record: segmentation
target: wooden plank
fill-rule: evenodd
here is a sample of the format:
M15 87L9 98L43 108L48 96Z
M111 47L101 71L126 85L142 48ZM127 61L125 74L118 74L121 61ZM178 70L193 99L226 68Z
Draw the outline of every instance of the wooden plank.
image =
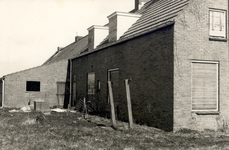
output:
M86 103L86 100L85 96L83 100L84 104L83 114L84 116L83 115L84 119L87 119L88 115Z
M117 128L115 117L115 112L114 105L113 94L112 90L111 81L108 81L109 96L111 108L111 115L112 123L114 128Z
M216 110L218 106L218 72L218 64L216 63L193 63L192 66L192 110Z
M130 92L129 83L128 79L125 79L126 92L127 100L128 113L129 121L129 128L131 129L133 126L133 119L132 112L131 101Z

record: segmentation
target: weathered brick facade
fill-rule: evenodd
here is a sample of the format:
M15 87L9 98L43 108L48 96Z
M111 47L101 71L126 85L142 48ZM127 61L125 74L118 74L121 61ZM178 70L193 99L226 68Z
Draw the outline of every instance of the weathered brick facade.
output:
M179 14L174 20L174 24L140 36L107 47L73 59L73 76L76 75L76 81L77 100L87 97L87 73L94 72L96 84L100 83L100 89L95 89L95 100L98 106L98 111L103 112L109 106L108 101L108 90L107 86L108 74L109 69L119 68L119 76L118 74L119 84L118 105L119 119L127 121L128 117L124 81L124 79L130 79L130 87L133 113L133 117L136 123L145 124L166 130L178 130L182 128L196 129L200 130L209 129L217 130L228 125L228 117L229 113L228 108L228 92L229 88L228 79L228 43L227 39L209 39L209 9L219 9L228 11L228 0L222 0L217 1L209 0L204 1L200 0L192 0ZM213 61L219 63L218 72L218 101L219 109L215 112L205 112L200 113L192 111L192 77L191 65L193 60L198 61Z
M101 112L110 107L107 101L108 95L107 83L108 75L108 70L111 69L119 68L119 97L118 101L119 109L119 119L122 120L128 121L125 87L124 82L125 79L130 79L130 89L133 113L133 117L136 123L146 124L150 126L154 126L166 130L172 130L173 122L173 47L173 26L169 26L159 30L131 40L120 43L114 46L109 47L92 53L75 59L73 59L73 71L72 75L77 77L76 83L77 85L76 92L77 90L77 100L87 97L87 73L95 72L95 81L100 81L100 90L96 90L96 100L98 103L99 111Z
M228 10L228 0L218 0L217 2L213 0L193 0L180 14L176 20L174 27L174 130L177 130L181 128L188 128L201 130L208 129L219 130L221 122L220 118L228 118L229 114L229 103L228 99L229 95L228 90L229 90L228 75L228 44L227 40L213 40L209 39L209 9L212 8L226 10ZM207 113L202 115L198 115L198 113L191 111L191 103L192 99L191 88L191 64L193 60L218 61L219 63L219 114L212 115Z
M28 103L30 99L32 103L35 100L41 99L46 101L48 102L50 106L57 105L57 82L65 82L67 77L67 74L68 60L63 60L58 62L34 68L19 72L11 74L5 76L4 87L5 92L4 95L5 96L4 101L4 106L11 107L22 107L28 104ZM40 92L34 92L26 91L26 81L40 81Z

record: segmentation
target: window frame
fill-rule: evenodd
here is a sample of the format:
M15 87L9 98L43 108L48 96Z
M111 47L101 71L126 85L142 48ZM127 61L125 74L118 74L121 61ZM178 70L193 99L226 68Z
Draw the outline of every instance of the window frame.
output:
M218 61L208 61L196 60L192 60L191 63L191 112L200 113L198 112L203 113L208 113L206 114L210 113L209 114L213 112L213 113L215 112L219 112L219 80L220 82L219 70L220 62ZM204 109L197 110L193 110L193 105L192 107L193 101L193 82L192 84L193 80L193 63L197 63L210 64L216 64L216 78L217 76L216 82L217 80L216 87L217 91L216 92L217 96L216 97L216 109L214 110L202 110Z
M227 38L227 10L213 8L209 8L209 38L215 40L226 40ZM220 16L220 23L221 22L224 22L219 24L223 24L220 26L223 28L224 32L223 34L225 35L221 36L223 35L218 35L220 34L216 32L218 31L212 31L213 25L213 19L211 13L214 12L219 12L224 14L225 15L221 18ZM224 20L222 21L221 19L224 18ZM224 25L223 27L221 26Z
M95 89L96 91L95 82L95 72L90 72L88 73L87 74L87 95L94 95L96 93ZM93 75L92 74L94 75L94 80L93 85L94 83L94 87L92 91L93 92L90 92L89 87L90 87L89 83L89 75ZM90 88L90 89L91 89L92 88Z

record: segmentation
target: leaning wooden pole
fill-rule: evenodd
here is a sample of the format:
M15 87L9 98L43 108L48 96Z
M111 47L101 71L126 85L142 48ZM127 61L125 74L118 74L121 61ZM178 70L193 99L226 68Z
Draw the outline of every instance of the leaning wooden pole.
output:
M113 127L116 128L117 126L116 125L115 114L114 103L113 98L113 94L112 90L111 81L108 81L109 95L110 102L111 108L111 116Z
M87 119L88 115L86 103L86 99L85 96L83 100L84 102L84 108L83 109L84 119Z
M129 80L127 79L125 79L126 92L127 102L128 111L129 123L129 128L132 128L133 126L133 118L132 114L131 99L130 95Z

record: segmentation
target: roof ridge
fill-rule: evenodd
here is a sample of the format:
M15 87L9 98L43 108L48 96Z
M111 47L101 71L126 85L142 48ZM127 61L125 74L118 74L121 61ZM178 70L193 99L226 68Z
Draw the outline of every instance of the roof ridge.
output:
M140 18L121 36L121 38L125 38L126 37L131 36L137 32L143 32L147 30L148 30L148 28L156 26L162 22L165 22L165 20L171 21L171 19L174 20L178 14L180 14L186 5L188 5L190 0L169 0L171 1L165 0L152 0L151 2L150 0L150 5L148 5L146 10L145 10Z
M3 77L4 77L15 74L20 73L26 71L27 71L38 68L45 66L48 66L54 63L50 63L51 64L41 65L37 66L26 69L18 71L4 75ZM65 61L63 60L60 60L56 62L55 63L62 61ZM67 60L69 59L64 60L66 61Z
M175 13L181 11L176 9L177 8L183 7L178 5L174 8L174 7L170 10L163 11L165 10L163 10L159 11L163 13L162 14L158 14L158 13L151 16L155 17L153 19L149 18L141 22L140 23L145 26L150 22L152 22L156 20L161 20L159 19L163 17L161 16L167 16L167 12L174 12ZM139 24L138 20L135 24L135 25ZM132 27L132 29L137 29L137 27ZM124 34L128 34L128 30L127 32ZM184 5L186 5L185 3Z
M52 58L54 58L58 53L58 55L66 51L66 49L74 44L76 44L80 42L89 35L84 35L86 36L82 36L82 38L80 40L76 41L73 42L62 48L61 51L56 51L49 59L45 61L42 65L45 65L51 63L50 60L51 62ZM70 59L68 58L67 58L65 59Z

